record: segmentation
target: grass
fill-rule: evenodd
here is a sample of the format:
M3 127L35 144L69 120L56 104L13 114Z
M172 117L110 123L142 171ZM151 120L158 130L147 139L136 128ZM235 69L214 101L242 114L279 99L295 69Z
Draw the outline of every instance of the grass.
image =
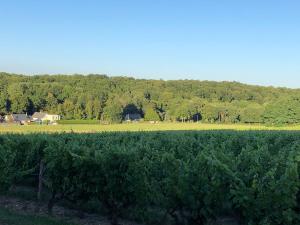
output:
M34 133L43 132L47 133L56 132L64 132L87 133L103 132L118 131L155 131L188 130L300 130L300 125L279 127L266 126L262 125L233 124L213 124L191 123L166 123L152 124L144 122L144 123L115 124L108 125L98 124L69 124L47 125L23 125L25 126L16 125L0 124L0 133Z
M61 120L57 122L60 124L100 124L100 121L98 120Z
M55 220L55 219L44 216L37 216L31 215L19 214L15 212L0 207L0 225L71 225L71 223L69 223L59 220Z

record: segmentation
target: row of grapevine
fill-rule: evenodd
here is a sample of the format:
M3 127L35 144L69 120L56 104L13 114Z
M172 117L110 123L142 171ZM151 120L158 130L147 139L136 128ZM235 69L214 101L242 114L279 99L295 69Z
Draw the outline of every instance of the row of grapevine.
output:
M62 201L70 202L79 208L91 201L95 201L97 210L109 215L113 224L117 224L120 217L125 217L148 223L161 224L202 225L223 216L234 216L241 224L254 225L277 225L300 224L300 132L250 131L241 132L229 131L207 131L203 132L185 131L168 132L107 133L91 134L32 134L28 135L6 134L0 136L0 189L3 193L13 186L28 183L36 187L38 200L44 191L48 193L48 209L50 214L54 205Z

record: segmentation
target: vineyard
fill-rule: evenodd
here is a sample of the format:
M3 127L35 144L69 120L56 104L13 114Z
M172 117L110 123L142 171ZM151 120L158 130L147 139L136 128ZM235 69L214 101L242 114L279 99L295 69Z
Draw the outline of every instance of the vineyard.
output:
M55 205L65 203L81 211L93 209L93 211L109 217L112 224L117 224L120 217L146 224L198 225L211 224L219 218L228 216L236 219L240 224L255 225L287 225L300 224L300 131L231 131L220 131L117 132L86 134L67 133L61 134L0 134L0 190L3 195L13 188L20 186L32 187L38 206L40 201L47 201L49 215Z

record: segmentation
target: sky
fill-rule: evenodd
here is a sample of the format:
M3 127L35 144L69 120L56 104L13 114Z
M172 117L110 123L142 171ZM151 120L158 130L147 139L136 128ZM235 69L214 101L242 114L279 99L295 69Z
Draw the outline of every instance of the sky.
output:
M300 0L282 0L200 0L196 1L188 0L106 0L54 0L48 1L26 0L0 0L0 71L27 74L72 74L77 73L86 74L93 73L106 74L112 76L129 76L138 78L171 80L184 79L227 81L236 81L250 84L280 86L300 89Z

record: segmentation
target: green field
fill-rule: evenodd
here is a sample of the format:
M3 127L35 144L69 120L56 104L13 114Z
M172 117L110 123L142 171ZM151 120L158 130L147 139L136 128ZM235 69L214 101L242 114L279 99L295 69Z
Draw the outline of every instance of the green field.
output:
M143 123L132 123L128 124L112 124L108 125L98 124L69 124L47 125L26 125L22 126L18 125L10 125L4 124L0 125L0 133L23 133L46 132L46 133L53 132L64 132L87 133L105 132L116 131L156 131L189 130L300 130L300 125L288 126L271 126L257 125L235 124L213 124L191 123L161 123L157 124Z

